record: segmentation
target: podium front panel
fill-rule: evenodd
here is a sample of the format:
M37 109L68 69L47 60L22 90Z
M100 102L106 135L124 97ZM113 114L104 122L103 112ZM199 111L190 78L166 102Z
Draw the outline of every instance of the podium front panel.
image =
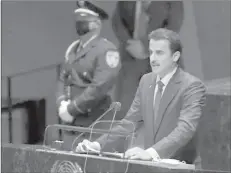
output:
M88 173L96 173L100 172L115 173L121 172L144 173L150 172L148 173L158 173L162 172L167 173L181 173L186 172L190 173L203 172L213 172L215 171L196 170L186 164L184 167L180 166L167 166L156 164L152 162L144 161L129 161L122 159L103 157L98 156L94 155L86 155L73 153L62 151L58 151L46 150L41 146L34 146L30 145L18 146L16 147L10 144L2 145L2 165L1 165L3 173L35 172L48 173L46 172L59 173L63 172L68 173L72 173L74 172L79 173L83 172ZM127 170L127 162L129 165ZM87 157L87 163L85 161Z

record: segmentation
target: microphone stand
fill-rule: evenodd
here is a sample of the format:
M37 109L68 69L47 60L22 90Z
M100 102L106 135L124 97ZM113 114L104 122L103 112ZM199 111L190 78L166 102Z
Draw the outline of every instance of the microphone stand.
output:
M114 113L112 123L114 120L115 116L118 110L119 111L121 106L120 102L118 106L117 104L118 104L117 102L113 102L110 106L108 110L106 111L92 123L89 127L89 128L93 129L94 125L98 123L96 122L100 122L98 121L103 118L107 113L114 109L115 109L115 112ZM84 132L82 133L76 137L72 144L72 148L71 149L74 153L75 149L74 151L74 145L77 140L82 136L84 136L82 135L86 132ZM89 133L92 134L92 133L93 132ZM91 139L91 134L90 137ZM111 125L112 127L112 124Z
M114 121L118 107L115 107L115 111L113 117L113 119L112 119L110 127L109 132L107 135L107 140L110 133L111 135L112 124L116 121ZM93 129L94 125L95 125L99 122L109 122L107 121L95 121L92 125L90 135L90 140L91 138ZM84 168L85 173L86 171L88 157L86 157L85 159ZM126 162L127 162L126 166L125 173L127 173L129 166L129 161L127 158ZM104 154L101 149L98 154L99 154L99 156L105 155ZM134 137L134 131L132 134L131 144L133 143ZM125 158L125 152L124 152L121 158L122 159L124 160ZM131 123L133 126L133 132L135 128L135 125L132 123ZM88 156L89 151L87 151L86 153ZM117 121L120 123L121 123L121 121ZM73 152L73 147L72 150ZM107 154L109 153L104 153Z

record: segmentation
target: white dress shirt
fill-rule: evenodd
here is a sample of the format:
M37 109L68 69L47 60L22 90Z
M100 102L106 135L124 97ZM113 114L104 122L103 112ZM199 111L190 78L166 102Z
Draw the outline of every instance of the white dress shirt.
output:
M178 67L174 68L174 70L166 75L161 79L161 81L164 85L162 91L162 96L164 92L167 85L172 77L175 73L177 69L177 68ZM154 98L154 102L155 104L155 99L157 91L158 91L158 87L157 87L155 87ZM160 81L160 79L159 75L157 75L156 82L156 86L157 86L158 81Z
M155 103L155 100L156 94L158 90L157 84L160 79L161 81L164 85L162 91L162 96L164 92L166 87L170 80L177 70L177 67L173 69L173 71L164 76L161 80L158 74L156 80L156 85L154 95L154 99L153 103ZM156 158L160 159L160 158L157 152L151 147L146 150L149 154L150 154L153 159L157 159Z

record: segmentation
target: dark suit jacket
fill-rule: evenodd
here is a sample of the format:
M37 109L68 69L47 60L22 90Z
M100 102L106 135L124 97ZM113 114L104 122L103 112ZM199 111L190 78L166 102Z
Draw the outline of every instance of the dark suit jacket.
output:
M170 80L163 93L158 115L155 123L153 118L154 114L153 101L154 95L156 76L151 73L146 74L142 77L133 102L126 116L122 121L123 125L116 126L113 130L124 132L131 132L132 130L130 123L132 122L136 127L136 131L138 134L136 143L142 144L145 149L152 147L157 151L161 158L173 158L186 161L188 163L193 163L197 155L195 143L195 135L198 124L202 114L202 107L205 101L205 87L200 80L179 68ZM103 147L106 143L105 135L99 138L98 141ZM107 141L109 144L113 142L118 138L110 136Z
M123 106L118 114L117 118L122 119L128 111L134 97L138 85L141 77L145 74L151 72L151 70L149 62L149 58L142 60L137 60L132 57L126 50L127 44L127 40L132 39L132 35L134 30L134 26L135 12L136 1L118 1L116 9L112 17L112 27L115 34L119 42L119 49L121 57L122 65L116 86L115 100L118 100ZM167 19L167 28L179 33L183 19L183 2L179 1L151 1L150 5L146 11L150 19L151 20L147 23L144 16L144 9L140 17L139 30L139 38L143 43L148 53L148 34L152 31L163 26L164 23ZM181 68L183 63L181 58L180 60Z

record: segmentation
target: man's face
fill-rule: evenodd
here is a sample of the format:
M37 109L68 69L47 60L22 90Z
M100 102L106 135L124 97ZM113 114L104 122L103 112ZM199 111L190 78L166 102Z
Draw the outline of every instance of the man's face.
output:
M174 66L175 63L178 59L179 52L172 54L172 52L170 48L170 44L168 40L157 40L151 39L149 43L150 57L150 64L152 68L153 73L154 73L161 76L159 77L162 77L172 70Z

